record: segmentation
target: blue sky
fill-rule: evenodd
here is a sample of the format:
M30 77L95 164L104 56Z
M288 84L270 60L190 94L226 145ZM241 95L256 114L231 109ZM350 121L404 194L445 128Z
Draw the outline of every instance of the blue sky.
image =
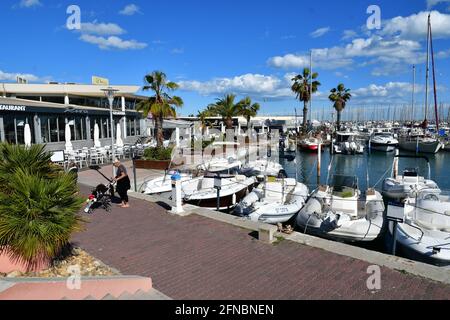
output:
M179 83L182 89L177 92L186 102L181 112L184 116L196 112L226 93L235 93L240 97L248 95L260 103L264 114L292 114L295 107L300 106L289 89L291 77L309 63L309 51L313 50L313 66L322 84L313 104L313 108L331 108L327 98L329 90L340 82L351 88L354 95L352 105L378 105L411 103L412 64L417 64L417 104L423 103L423 89L425 73L426 16L431 9L436 63L439 102L449 102L450 72L450 0L412 0L378 1L353 0L347 1L243 0L140 1L136 0L98 1L3 0L0 4L0 24L2 28L2 53L0 57L0 82L14 81L16 74L25 75L32 82L55 81L89 83L92 75L108 77L112 84L131 84L142 85L143 74L155 70L164 70L170 79ZM67 7L76 3L81 9L81 30L66 29ZM381 30L368 30L366 26L368 6L374 4L381 8Z

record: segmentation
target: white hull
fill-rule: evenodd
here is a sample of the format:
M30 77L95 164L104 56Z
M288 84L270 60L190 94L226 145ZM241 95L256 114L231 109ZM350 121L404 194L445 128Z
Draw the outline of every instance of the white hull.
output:
M418 190L429 189L433 189L437 192L441 192L435 182L431 180L425 179L422 177L415 178L398 176L397 178L386 178L383 183L382 188L382 193L385 197L396 200L401 200L413 195L413 188Z
M423 237L421 238L422 234L415 228L407 224L402 223L397 225L397 245L401 246L406 257L416 260L418 260L434 264L440 266L445 266L450 265L450 243L448 243L448 238L450 234L449 232L434 231L425 230ZM440 249L440 252L433 253L433 247L437 245ZM446 245L442 245L443 243L447 243Z
M258 221L271 224L284 223L290 220L294 215L298 213L303 206L308 196L308 188L294 179L279 179L275 182L270 182L265 185L261 184L240 202L235 209L235 214L246 217L253 221ZM282 186L283 182L285 184L284 191ZM264 192L264 187L267 190Z
M273 161L263 160L254 160L256 161L251 161L247 164L242 167L240 171L243 174L249 176L256 176L260 175L267 176L277 177L279 173L284 168L278 163Z
M202 207L213 209L217 209L217 189L214 188L214 176L206 177L196 178L183 184L182 187L182 192L185 202ZM223 178L221 181L221 188L219 192L219 210L232 209L253 187L256 182L256 177L246 177L242 175L237 175L230 178Z
M389 152L393 152L395 150L396 146L397 145L371 145L371 149L372 151Z
M424 141L419 141L419 143L416 143L418 142L413 140L410 140L406 141L400 141L399 144L399 148L403 150L420 153L430 153L434 154L438 152L442 145L438 140L428 142Z
M159 177L154 179L147 182L143 193L148 195L169 192L172 190L171 177L170 173L166 175L161 177ZM187 181L189 181L192 179L192 175L185 174L181 174L181 182L182 184Z
M437 193L433 190L425 190L418 193L416 206L416 196L407 199L404 208L405 223L399 223L397 226L397 242L402 248L403 253L410 258L438 265L450 265L450 197ZM393 237L393 225L391 223L388 230Z
M381 194L376 191L365 199L358 196L353 198L339 199L335 199L325 192L316 190L311 196L303 208L297 215L296 223L302 232L309 233L334 240L351 242L358 241L371 241L375 239L379 236L383 226L383 216L384 206ZM333 208L333 203L340 200L345 206L352 207L352 214L347 214L348 209ZM331 206L323 205L328 202Z

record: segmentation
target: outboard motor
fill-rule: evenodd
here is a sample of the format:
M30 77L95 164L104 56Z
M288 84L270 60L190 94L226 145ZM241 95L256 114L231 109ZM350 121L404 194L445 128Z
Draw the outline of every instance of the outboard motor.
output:
M284 178L288 178L288 176L285 170L283 169L281 169L278 174L277 178L280 179Z

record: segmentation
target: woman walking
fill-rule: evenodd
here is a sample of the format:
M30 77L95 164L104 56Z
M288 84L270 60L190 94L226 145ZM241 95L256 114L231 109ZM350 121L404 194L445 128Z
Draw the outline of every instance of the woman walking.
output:
M113 165L117 168L116 175L115 179L112 179L117 182L116 189L120 197L121 201L122 202L120 206L123 208L129 208L129 204L128 203L129 201L128 197L127 192L131 187L130 180L128 176L127 171L124 165L117 159L116 158Z

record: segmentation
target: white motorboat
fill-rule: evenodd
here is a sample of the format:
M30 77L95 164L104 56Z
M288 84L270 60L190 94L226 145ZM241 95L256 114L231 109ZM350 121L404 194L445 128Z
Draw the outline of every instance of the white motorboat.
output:
M332 143L332 152L336 154L360 154L364 153L365 145L357 138L357 134L353 132L338 132L336 138Z
M306 138L299 141L299 146L302 150L312 152L318 152L319 146L322 142L321 140L313 137L308 137L310 138Z
M262 183L241 201L235 208L234 213L238 215L247 217L253 221L259 221L272 224L283 223L289 221L303 206L308 196L308 190L307 186L298 182L294 179L286 178L288 179L269 179L269 181Z
M398 144L399 143L392 133L386 132L376 132L371 135L371 136L369 140L369 148L372 152L372 150L386 152L390 152L394 151Z
M363 193L358 189L358 182L356 176L334 175L331 185L321 186L314 191L298 214L296 219L296 223L300 230L304 232L335 240L346 241L371 241L375 239L379 236L383 226L383 220L384 204L381 194L373 189L370 189Z
M261 159L257 160L251 161L241 167L240 173L249 176L261 176L259 175L265 176L278 177L281 171L284 170L282 165L277 162L271 160L265 159Z
M159 194L172 191L171 177L174 172L171 171L166 174L146 182L145 183L143 189L143 193L148 195L155 194ZM192 174L184 173L180 173L181 179L181 184L183 184L187 181L189 181L193 178Z
M242 166L242 162L237 160L233 157L229 157L228 159L222 158L215 158L215 157L210 160L198 166L198 169L202 170L207 171L210 173L229 173L229 174L237 172Z
M289 139L288 146L288 151L291 152L296 152L297 150L297 146L295 140L291 139Z
M185 202L194 205L211 209L217 209L217 190L214 186L214 181L218 174L211 174L207 173L202 177L195 178L182 184L182 193ZM219 210L225 210L234 208L236 204L250 192L257 182L255 177L247 177L243 175L219 175L221 178L221 188L219 192Z
M403 207L396 210L403 210L404 218L404 223L397 223L396 232L397 245L406 257L424 262L431 263L440 266L445 266L450 265L450 196L435 189L422 189L406 199ZM394 223L390 222L388 227L390 236L393 236ZM391 205L387 208L391 211Z
M438 185L432 180L430 180L430 168L429 159L424 156L420 156L398 155L398 151L394 158L391 177L384 179L382 187L382 194L390 199L399 200L405 199L413 194L414 190L431 189L439 190ZM428 179L425 178L419 175L417 168L405 168L402 175L398 175L398 164L399 158L413 158L424 159L428 165Z

